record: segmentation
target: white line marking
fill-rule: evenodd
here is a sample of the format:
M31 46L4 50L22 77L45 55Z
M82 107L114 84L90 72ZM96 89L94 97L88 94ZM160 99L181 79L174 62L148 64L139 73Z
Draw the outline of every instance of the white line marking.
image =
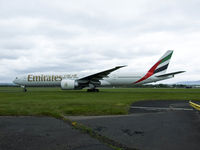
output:
M161 107L144 107L136 106L132 106L129 108L139 109L152 110L179 110L190 111L194 110L191 108L177 108L169 107L165 108Z

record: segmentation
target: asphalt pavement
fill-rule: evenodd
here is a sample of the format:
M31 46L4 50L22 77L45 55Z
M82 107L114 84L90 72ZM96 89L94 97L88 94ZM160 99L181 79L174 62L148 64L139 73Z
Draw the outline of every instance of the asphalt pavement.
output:
M134 148L144 150L170 150L174 149L179 150L189 150L187 149L195 150L199 150L200 138L200 117L198 112L191 109L192 108L188 105L188 101L141 101L143 102L138 102L132 105L133 108L130 109L130 114L125 116L109 116L87 117L72 117L71 119L83 124L91 128L95 131L105 136L130 148ZM153 110L134 108L137 107L149 107L154 108ZM167 109L160 109L161 108L169 108ZM173 109L174 108L181 108L181 109ZM155 109L156 106L158 109ZM187 110L183 110L183 108Z
M126 115L108 116L67 116L65 117L91 128L97 133L110 139L115 142L119 143L128 149L155 150L170 150L174 149L179 150L199 150L200 138L200 114L189 106L187 101L141 101L133 104L130 108L130 114ZM0 116L0 150L75 150L110 150L112 148L85 133L83 133L75 129L67 123L61 120L49 117L38 117L28 116L16 117Z
M31 117L33 116L25 117L14 117L0 116L0 150L105 150L111 150L111 148L86 134L84 134L79 131L74 129L65 122L64 121L49 117Z

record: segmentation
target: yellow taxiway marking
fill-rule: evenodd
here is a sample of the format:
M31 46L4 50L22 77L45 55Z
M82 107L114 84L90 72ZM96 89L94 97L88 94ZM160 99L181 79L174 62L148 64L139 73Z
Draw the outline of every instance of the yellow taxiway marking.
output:
M190 106L200 111L200 105L193 102L189 101Z

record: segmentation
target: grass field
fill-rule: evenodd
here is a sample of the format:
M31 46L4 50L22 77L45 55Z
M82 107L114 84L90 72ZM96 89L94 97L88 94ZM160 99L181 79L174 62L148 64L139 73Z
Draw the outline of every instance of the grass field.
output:
M86 90L72 91L63 91L58 88L28 88L28 92L24 93L21 88L13 87L0 87L0 115L44 115L58 117L61 115L96 115L119 114L127 114L130 106L133 102L137 101L146 100L200 100L200 89L154 89L138 88L116 89L100 89L100 93L87 93Z

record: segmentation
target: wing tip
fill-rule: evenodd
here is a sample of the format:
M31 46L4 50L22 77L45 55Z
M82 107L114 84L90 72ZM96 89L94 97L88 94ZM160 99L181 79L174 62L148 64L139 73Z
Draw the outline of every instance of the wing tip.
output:
M123 65L119 66L114 67L117 68L127 67L127 65Z
M179 73L183 73L187 71L179 71Z

